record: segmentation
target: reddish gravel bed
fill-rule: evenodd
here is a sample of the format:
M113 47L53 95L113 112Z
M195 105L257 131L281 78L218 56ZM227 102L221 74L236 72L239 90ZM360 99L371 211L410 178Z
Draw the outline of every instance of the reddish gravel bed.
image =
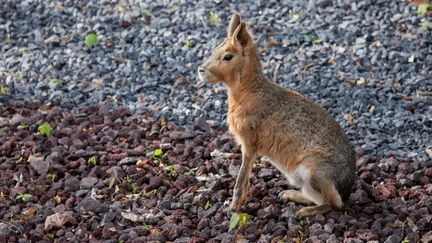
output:
M343 209L307 219L293 218L293 212L302 206L291 203L285 203L278 200L277 196L280 191L289 188L282 175L265 161L257 161L254 167L248 201L241 211L251 215L245 227L229 231L229 220L232 214L224 211L231 197L236 175L240 164L239 149L224 129L208 129L204 124L203 129L182 127L155 115L149 111L144 111L139 115L131 115L123 108L115 108L104 104L97 107L80 107L80 113L74 115L57 107L13 105L0 108L0 242L66 242L170 242L399 242L404 239L410 242L431 242L432 186L432 170L415 161L398 161L393 158L380 158L369 156L357 148L357 183L349 200ZM38 126L47 121L54 128L50 137L44 137L39 134Z

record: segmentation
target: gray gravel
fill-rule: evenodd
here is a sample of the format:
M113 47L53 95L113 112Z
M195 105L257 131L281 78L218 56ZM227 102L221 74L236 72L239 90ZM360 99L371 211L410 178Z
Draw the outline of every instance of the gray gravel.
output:
M327 0L309 1L254 1L239 3L218 0L210 1L114 1L49 1L45 0L25 1L7 0L0 3L0 86L7 89L7 95L0 94L0 103L21 101L43 103L55 103L72 110L81 105L95 105L105 100L128 108L133 112L139 112L144 108L156 109L178 123L206 127L198 117L205 117L211 127L225 126L226 94L222 85L212 86L198 81L195 70L202 60L225 36L225 27L233 11L238 10L248 22L262 52L262 61L267 74L284 86L299 90L305 95L319 103L332 113L347 131L351 139L363 153L378 157L384 165L393 158L419 162L421 166L431 166L432 144L432 18L416 14L416 7L404 1L372 0L356 1L331 1ZM88 33L96 33L100 40L98 45L90 49L83 44ZM216 26L208 19L212 11L218 15ZM61 84L49 83L53 79L59 79ZM425 26L424 22L429 23L429 30Z

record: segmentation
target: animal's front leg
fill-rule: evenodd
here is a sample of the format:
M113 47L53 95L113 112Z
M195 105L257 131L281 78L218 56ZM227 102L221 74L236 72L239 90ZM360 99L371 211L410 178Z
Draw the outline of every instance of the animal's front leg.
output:
M251 172L253 163L257 157L255 151L247 148L242 148L242 162L241 166L236 182L234 189L233 198L231 205L228 209L232 211L238 211L242 205L243 205L247 198L248 190L249 176Z

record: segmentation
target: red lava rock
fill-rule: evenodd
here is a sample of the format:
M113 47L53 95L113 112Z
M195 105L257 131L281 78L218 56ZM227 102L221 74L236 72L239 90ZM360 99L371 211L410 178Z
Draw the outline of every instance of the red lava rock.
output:
M86 143L79 139L73 139L72 143L72 147L73 146L78 149L83 149L87 146Z
M405 205L400 204L398 205L397 205L393 207L393 211L400 216L404 216L408 214L408 211Z
M218 203L209 208L203 213L202 217L204 218L208 218L213 216L217 211L221 205L222 204Z
M50 164L47 160L45 160L43 156L39 157L38 157L35 155L30 155L30 158L29 156L28 161L33 168L38 174L45 177L49 170Z
M86 178L82 178L80 182L80 188L85 189L89 189L93 187L99 180L98 178L94 177L84 177Z
M1 233L4 227L0 224L0 240L15 242L22 238L22 231L31 241L50 241L43 227L44 219L55 212L73 211L74 219L54 232L57 241L62 242L68 240L76 242L87 240L124 240L134 242L230 242L234 240L254 242L277 242L282 239L293 243L302 231L304 242L360 242L384 240L397 242L401 240L394 236L407 235L414 240L412 230L397 224L409 216L420 238L428 239L431 225L426 216L432 213L432 191L431 180L432 170L415 161L400 161L390 153L388 158L378 158L357 149L358 179L352 194L342 210L333 210L326 214L304 219L295 219L292 214L302 206L292 202L281 202L276 199L279 192L290 188L285 178L273 167L265 161L261 161L262 167L253 169L247 201L242 209L251 216L245 229L228 233L230 215L223 211L225 202L232 200L232 191L241 161L240 147L234 144L232 137L222 128L211 133L190 130L165 121L166 128L162 129L162 123L147 111L131 116L123 108L113 112L114 106L105 104L100 107L79 108L75 115L60 109L43 114L34 108L22 107L2 114L7 120L18 114L34 123L27 129L18 129L0 119L0 129L13 132L13 136L0 137L0 190L5 196L0 198L0 204L8 210L0 210L0 218L6 223L11 216L20 231L10 230L4 239ZM21 153L26 159L32 155L46 160L50 177L40 176L35 164L15 162ZM138 168L132 160L119 163L123 158L150 159L145 153L159 148L163 149L164 159L147 162ZM46 120L56 129L48 140L37 135L37 125ZM127 220L120 215L129 210L141 216L145 225ZM30 207L37 209L34 216L25 220L20 216ZM30 202L15 198L20 192L34 195ZM86 162L92 156L96 156L97 166L90 165ZM173 164L175 175L162 168ZM137 198L132 198L132 190L143 193ZM215 150L219 151L220 158L210 156ZM53 199L57 194L61 201L58 205ZM197 181L196 176L212 179ZM211 205L206 211L203 207L208 201ZM90 193L92 187L98 188Z
M375 240L379 240L379 238L377 234L373 230L367 229L360 229L356 232L356 236L363 240L370 241Z
M0 146L0 149L1 155L6 156L10 156L13 150L13 148L15 145L15 141L12 139L9 141L4 142L4 144Z
M432 178L432 167L430 167L426 169L425 172L425 176L430 177L428 178Z
M65 185L65 191L68 192L73 192L79 190L80 185L80 181L76 178L66 178L64 183Z
M325 242L328 243L336 243L340 242L335 234L331 234Z
M154 240L152 241L166 242L166 238L164 234L158 229L156 228L152 228L150 231L149 236L148 234L147 239L146 243L147 242Z
M151 177L149 181L149 185L147 186L147 190L157 189L158 188L162 185L162 181L161 177L157 176L153 176L155 177Z
M415 169L413 165L411 164L413 163L400 163L399 165L399 169L402 173L403 172L407 174L411 174L410 173L414 172Z
M381 201L385 201L389 199L390 198L394 198L397 194L397 190L395 186L388 184L381 183L377 185L376 190L377 188L377 193L375 196L376 199Z
M330 223L326 223L323 228L324 231L328 233L332 233L334 229L334 225Z
M188 175L179 175L176 181L175 181L173 185L178 189L180 190L186 188L187 186L195 184L197 182L196 178Z
M7 239L11 231L11 230L8 225L2 222L0 222L0 241L5 242L7 242Z
M370 198L369 200L367 192L361 189L359 189L350 195L350 200L351 200L356 203L361 204L367 203L370 202Z
M406 102L405 107L406 110L413 112L415 111L416 107L413 103L409 102Z
M364 172L360 175L360 179L364 181L369 184L372 184L373 180L374 182L376 178L376 175L368 171L365 172Z
M175 140L181 140L195 137L196 135L196 133L194 131L190 130L186 130L184 131L171 131L169 134L169 138Z
M77 208L80 212L85 213L91 212L100 213L106 212L108 209L109 208L105 205L94 199L90 198L84 198L77 206Z
M347 243L364 243L364 241L359 239L351 238L347 238L342 242Z
M162 226L163 232L166 237L167 240L171 240L172 241L180 237L181 236L183 231L184 231L184 227L180 225L174 224L166 224Z
M421 242L432 242L432 231L427 232L421 239Z
M224 242L229 243L227 242L232 242L232 238L233 238L231 234L227 233L223 233L218 235L213 239L216 240L219 242Z
M108 225L105 225L102 229L102 237L106 239L112 239L116 233L115 234L115 229L114 229Z
M356 167L359 168L365 167L369 162L371 160L370 156L366 155L361 156L359 159L356 160Z
M80 165L80 161L70 161L66 166L67 169L70 170L77 169Z
M72 144L73 143L71 138L67 137L63 137L59 139L58 142L60 144L66 146L71 146Z
M204 118L200 116L200 117L195 118L194 123L195 126L203 131L209 131L210 129L210 128L205 118Z

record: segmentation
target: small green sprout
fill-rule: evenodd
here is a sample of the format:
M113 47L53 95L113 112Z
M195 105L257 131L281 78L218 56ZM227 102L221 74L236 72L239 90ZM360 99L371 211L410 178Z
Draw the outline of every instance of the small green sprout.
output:
M47 236L49 239L54 240L55 238L55 234L53 233L48 233Z
M20 71L19 71L15 73L15 76L18 78L23 78L24 77L24 73Z
M169 165L164 167L164 171L173 171L174 169L174 165Z
M55 84L57 86L61 86L62 82L60 79L51 79L47 82Z
M158 133L160 134L168 127L166 125L162 125L161 128L160 128Z
M145 16L150 17L152 16L152 13L150 9L146 8L147 9L143 9L143 12Z
M313 45L318 44L322 42L322 39L315 37L305 34L304 33L303 37L305 40L306 41L310 41Z
M142 192L144 196L148 197L149 196L153 194L156 194L156 191L158 190L154 189L149 191L145 190Z
M131 184L132 188L132 193L135 194L137 193L137 187L135 182Z
M96 34L92 33L90 34L88 34L85 39L85 44L88 48L92 48L98 44L99 40L98 41L98 36Z
M17 195L16 198L17 199L21 199L22 201L26 201L33 197L31 194L23 193L25 194L21 193Z
M143 229L147 231L148 230L150 229L150 225L146 224L144 224L143 227Z
M428 11L428 8L432 8L432 3L423 3L419 5L417 10L417 14L420 15L426 15Z
M305 234L301 231L300 230L298 231L299 235L299 240L302 241L303 241Z
M196 173L194 172L198 170L198 167L195 167L190 169L189 170L187 173L189 175L193 175Z
M132 178L128 176L127 175L125 179L126 183L131 184L135 182L136 181Z
M153 158L158 160L161 161L162 161L165 156L163 153L164 152L160 149L156 149L156 150L147 153L146 156L153 157Z
M282 239L277 242L280 243L285 243L285 242L288 238L288 237L286 234Z
M304 224L310 224L310 222L311 222L309 218L305 218L306 222L307 223L305 223L303 219L300 220L300 225L302 226L306 225Z
M313 37L312 42L313 45L318 44L322 42L322 39L318 38L314 38Z
M8 89L5 87L0 86L0 94L6 96L8 93Z
M189 38L188 36L185 41L185 48L190 49L192 44L190 39Z
M400 242L403 243L410 243L410 241L408 237L409 236L405 236L405 238Z
M24 48L20 48L18 51L18 54L19 56L23 56L25 51L25 49Z
M6 136L7 135L5 131L1 131L0 129L0 138Z
M176 171L174 171L174 165L168 165L163 168L163 169L169 176L176 177L177 175Z
M70 38L70 36L68 35L64 35L60 38L65 42L68 42Z
M252 166L253 169L262 168L263 165L262 164L258 162L254 162Z
M48 173L47 176L48 180L49 178L52 184L53 183L55 182L57 178L57 174L53 173Z
M21 154L17 160L16 159L16 164L24 163L25 161L25 157L22 155Z
M291 15L294 20L298 20L300 18L300 14L298 13L294 13Z
M239 213L234 213L231 217L229 225L229 231L233 230L234 229L238 226L239 228L243 228L246 226L247 222L250 217L251 216L246 213L242 213L238 214Z
M420 27L425 31L429 31L429 23L427 21L423 21L422 23L421 21Z
M25 129L29 128L29 125L25 124L22 124L18 126L18 129Z
M56 204L60 204L62 199L61 198L59 195L57 195L53 197L53 199Z
M215 26L218 24L218 14L215 12L213 10L210 14L209 19L210 23Z
M205 211L206 210L210 208L212 206L208 200L204 206Z
M93 166L95 166L97 163L96 157L94 156L91 157L87 160L87 164Z
M42 135L40 136L44 136L48 137L51 136L53 128L52 130L52 128L50 124L46 122L45 122L38 127L39 133Z

